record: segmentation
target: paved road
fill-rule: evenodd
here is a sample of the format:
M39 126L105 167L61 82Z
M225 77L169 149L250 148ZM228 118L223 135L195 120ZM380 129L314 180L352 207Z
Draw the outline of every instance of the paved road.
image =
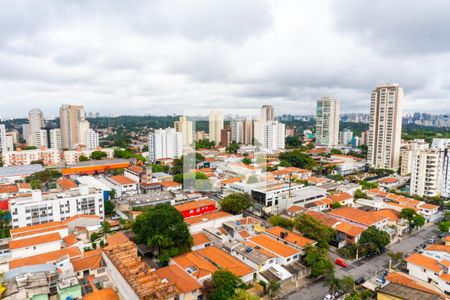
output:
M355 279L359 277L369 278L381 272L388 267L389 261L389 257L386 252L385 254L371 258L365 258L353 263L347 268L336 266L336 273L337 277L342 277L350 274ZM388 247L388 251L397 252L405 252L413 250L418 245L423 243L434 235L438 234L439 231L435 225L427 227L411 236L405 238L401 241ZM286 299L293 300L322 300L324 296L328 293L328 287L324 286L323 281L319 281L305 288L302 289L297 292L286 297Z

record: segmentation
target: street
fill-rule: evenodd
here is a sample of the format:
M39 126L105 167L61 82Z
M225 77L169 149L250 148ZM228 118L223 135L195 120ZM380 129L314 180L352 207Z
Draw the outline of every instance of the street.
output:
M387 247L387 251L384 254L370 258L364 258L358 261L351 263L349 267L345 268L335 265L336 269L336 276L340 278L344 276L349 275L355 279L361 277L367 279L381 273L384 269L388 268L390 257L386 254L390 251L395 252L405 252L412 251L416 246L425 242L434 235L439 233L437 226L433 225L425 228L420 231L415 233L411 236L405 238L401 241ZM285 299L296 300L294 299L305 300L322 300L324 296L328 294L328 287L324 286L323 281L318 281L307 287L285 297Z

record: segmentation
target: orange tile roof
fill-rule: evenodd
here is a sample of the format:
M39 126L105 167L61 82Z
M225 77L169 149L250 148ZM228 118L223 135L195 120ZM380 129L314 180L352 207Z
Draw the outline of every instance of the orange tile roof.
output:
M19 189L32 189L31 184L29 183L17 183L18 190Z
M261 234L256 236L251 239L250 240L256 244L282 257L286 258L299 253L299 250L291 247L272 238L266 235Z
M71 234L63 238L64 244L65 242L66 247L69 247L77 243L78 243L78 241L75 235Z
M241 236L241 237L245 239L246 238L251 237L251 235L248 231L244 230L238 232Z
M120 299L117 293L111 288L103 288L105 289L95 291L84 296L83 295L83 300L120 300Z
M238 221L240 225L258 224L262 223L259 220L252 217L246 217L238 220L236 220L237 223Z
M286 241L304 248L309 245L315 243L315 241L307 238L301 235L288 230L277 226L269 229L266 232L275 236L279 238L281 238L281 233L283 232L287 233L287 236L283 239Z
M432 244L425 248L425 250L434 251L446 252L446 253L450 254L450 246L446 245L444 245Z
M424 204L419 206L419 209L426 209L431 210L439 208L439 206L437 205L432 204L428 203L424 203Z
M202 288L202 285L189 275L185 272L177 265L171 265L158 269L155 271L157 275L161 280L166 279L170 283L175 284L179 291L183 293L188 293Z
M383 210L374 211L374 213L381 216L386 217L390 220L392 221L396 221L400 219L398 212L394 211L396 210L388 209L381 209Z
M111 246L123 244L131 240L122 232L120 231L121 232L117 232L111 235L106 239L109 247L110 246Z
M340 207L329 212L330 215L344 218L351 221L362 224L366 226L370 226L379 222L387 218L388 217L378 215L373 212L365 211L358 209L350 207Z
M62 257L67 255L72 258L73 257L78 257L82 255L78 247L71 247L63 249L49 252L42 254L24 258L13 260L9 262L9 268L11 269L18 268L23 266L27 266L39 264L44 264L54 262Z
M423 255L418 253L415 253L405 259L407 262L424 268L430 270L437 273L441 271L441 268L438 261L429 257Z
M316 220L329 227L333 227L334 226L341 221L331 216L324 213L317 212L313 211L308 211L304 214L308 215Z
M206 200L201 200L188 202L174 206L174 208L181 212L183 211L194 210L198 208L204 207L212 205L216 205L216 202L212 200L208 199L204 199Z
M111 180L120 185L129 185L136 184L136 182L135 182L127 177L126 177L122 175L118 175L110 177Z
M311 183L316 184L323 183L329 181L329 179L325 178L318 177L312 176L310 178L309 176L306 180Z
M17 185L0 185L0 194L5 193L18 193L19 190Z
M215 212L211 212L200 216L187 218L183 221L189 225L191 225L203 222L227 217L232 216L231 214L221 211L217 211Z
M196 246L204 244L210 242L210 240L204 233L200 232L192 235L193 241L193 246Z
M378 182L389 184L390 183L394 183L399 182L399 179L392 177L385 177L380 179L379 178Z
M393 272L389 274L384 278L388 281L394 283L414 289L440 296L445 300L445 296L441 293L430 288L424 286L425 284L418 281L405 274L403 274L399 272Z
M353 196L349 194L344 192L339 192L341 193L331 194L327 195L327 198L331 199L334 202L343 202L350 199L353 199Z
M27 231L26 232L12 233L12 238L18 238L33 235L40 234L48 232L56 231L65 229L69 228L65 225L57 225L55 226L51 226L51 227L33 230Z
M239 182L241 182L241 178L239 177L233 177L235 178L231 178L222 180L222 184L225 184L223 185Z
M144 168L137 166L133 166L135 165L128 167L127 169L131 171L139 174L144 172Z
M32 246L42 244L54 242L62 240L61 239L61 237L59 233L51 233L49 234L41 235L33 237L20 239L18 240L11 240L9 243L9 249L13 250L16 249Z
M177 182L171 181L163 181L158 183L160 184L160 185L167 188L168 187L173 187L182 186L182 184Z
M190 252L171 258L175 263L185 270L190 267L194 267L195 271L190 275L196 278L202 278L211 274L218 270L212 263L211 263L201 256L195 252Z
M346 234L347 235L352 237L356 237L360 235L361 235L364 230L363 228L353 225L349 223L343 222L338 222L334 227L335 230Z
M64 190L66 191L68 190L77 188L78 186L74 181L67 178L61 178L57 180L57 184Z
M450 242L450 236L447 236L443 239L447 242Z
M201 256L212 262L221 268L233 273L237 276L241 277L249 274L253 272L253 270L245 264L236 258L221 250L215 246L211 246L195 251L195 252Z
M305 209L299 206L298 206L295 205L290 207L286 210L291 213L296 213L304 210Z
M100 248L98 249L97 249L85 252L82 257L75 258L71 260L75 272L79 272L85 270L94 270L98 269L101 265L102 257L102 249Z

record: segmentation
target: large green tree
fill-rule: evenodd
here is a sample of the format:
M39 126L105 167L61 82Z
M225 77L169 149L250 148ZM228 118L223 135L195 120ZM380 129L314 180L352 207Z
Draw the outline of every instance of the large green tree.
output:
M293 151L288 151L280 154L279 156L279 160L284 164L282 165L288 165L300 168L312 169L315 165L316 167L316 162L314 160L310 155L299 150L291 150Z
M269 219L270 224L274 226L279 226L289 230L291 230L293 225L292 221L290 219L277 215L273 215L275 216L271 216Z
M321 248L328 248L328 243L335 238L336 234L333 229L326 226L312 217L306 214L302 214L297 216L294 220L294 228L303 234L304 236L317 241L317 246Z
M285 138L285 142L286 148L291 149L293 149L301 147L301 142L298 136L289 136Z
M334 266L328 258L326 249L322 249L315 246L308 246L305 250L306 254L305 259L306 264L310 267L311 275L313 277L317 277L327 273L332 273L334 269Z
M100 160L107 157L107 153L102 151L95 151L93 152L92 152L90 157L92 158L90 159L96 160Z
M253 199L250 194L246 193L233 193L223 198L220 204L223 211L233 214L241 214L247 209L253 206Z
M192 239L187 226L184 222L182 214L172 206L169 204L159 204L145 210L143 214L137 217L135 222L132 226L132 230L136 235L136 241L139 243L144 243L151 247L156 249L160 260L162 261L166 261L171 257L190 251L190 247L192 246Z
M211 283L211 290L208 295L209 299L214 300L227 300L232 299L236 296L238 292L238 288L242 285L242 281L239 277L228 271L220 269L213 273Z
M390 242L390 237L388 233L384 231L378 229L374 226L371 226L362 232L359 242L359 244L367 248L367 251L371 253L380 253Z
M417 213L414 209L410 208L403 208L399 215L401 219L406 219L408 222L410 230L411 229L422 226L425 224L425 218L421 215Z

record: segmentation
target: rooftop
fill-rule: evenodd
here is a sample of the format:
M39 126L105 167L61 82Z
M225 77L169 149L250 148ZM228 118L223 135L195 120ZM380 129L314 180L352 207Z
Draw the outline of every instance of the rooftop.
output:
M73 257L77 257L81 256L81 251L76 247L72 247L54 251L53 251L38 255L28 257L19 259L13 260L9 262L9 268L12 269L24 266L29 266L38 264L42 264L51 263L58 260L62 257L66 256Z
M57 184L64 190L69 190L77 188L78 186L73 180L66 178L61 178L57 180Z
M309 245L312 244L316 243L315 241L307 238L301 235L285 229L277 226L271 228L266 231L268 233L284 240L288 242L299 246L300 247L304 248ZM283 232L286 236L282 239L282 234Z
M266 235L260 234L250 239L250 241L282 257L286 258L299 253L299 250L284 244L278 241L277 240Z
M193 246L196 246L204 244L210 242L210 240L204 233L200 232L192 235L193 241Z
M350 207L340 207L329 212L330 215L344 218L351 221L362 224L366 226L370 226L387 219L387 217L378 215L373 212L365 211L358 209Z
M188 225L192 225L204 222L211 221L217 219L228 217L232 216L232 215L226 212L220 211L216 211L214 212L206 213L206 214L199 216L187 218L184 220Z
M441 266L440 266L438 261L429 257L423 255L418 253L415 253L405 259L407 262L424 268L432 271L438 273L441 271Z
M41 235L28 238L19 239L18 241L17 239L9 241L9 249L13 250L16 249L33 246L41 244L49 243L59 241L61 241L61 237L59 233L51 233L49 234Z
M171 284L175 284L179 291L183 293L188 293L202 288L202 286L193 278L185 272L177 265L171 265L158 269L155 271L158 276L161 280L167 280Z
M83 300L120 300L120 299L117 293L111 288L105 288L101 290L97 290L92 293L86 294L84 297L83 295Z
M214 264L214 265L224 269L231 272L240 277L252 273L253 271L252 269L242 262L234 257L214 246L210 246L196 251L195 252L206 259Z
M177 205L174 206L177 210L181 212L181 211L194 210L198 208L199 208L212 205L216 205L216 202L212 200L208 199L206 199L204 200L192 201Z
M177 256L172 259L175 263L185 270L192 276L200 279L213 273L218 270L213 264L195 252L192 251L187 253Z
M136 182L132 180L125 176L121 175L117 175L109 178L109 179L115 183L119 184L120 185L131 185L136 184Z

